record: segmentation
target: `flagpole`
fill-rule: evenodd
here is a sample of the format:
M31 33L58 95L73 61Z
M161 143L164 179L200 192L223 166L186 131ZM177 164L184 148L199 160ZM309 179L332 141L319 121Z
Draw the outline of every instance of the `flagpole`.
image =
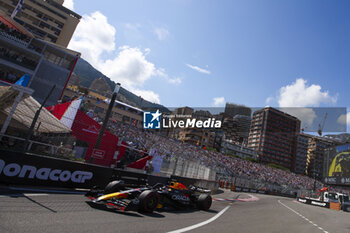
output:
M28 149L29 140L31 139L35 125L39 117L41 111L44 106L49 98L56 87L56 84L54 84L46 97L39 108L36 112L31 124L31 125L27 133L27 135L24 143L23 152L26 152Z
M110 102L101 128L97 139L95 144L94 149L99 149L101 142L103 138L104 132L107 126L109 118L115 103L115 101L121 85L120 83L117 83L114 90L112 97ZM90 163L94 163L94 159L91 154L90 161Z
M18 12L20 12L23 6L24 2L24 0L19 0L13 12L12 11L11 17L12 19L16 16Z

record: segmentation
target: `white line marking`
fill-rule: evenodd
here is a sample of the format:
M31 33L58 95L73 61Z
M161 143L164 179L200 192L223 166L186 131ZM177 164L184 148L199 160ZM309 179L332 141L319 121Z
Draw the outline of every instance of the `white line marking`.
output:
M301 217L305 220L307 221L314 226L317 227L317 228L325 233L329 233L326 231L321 227L314 223L310 220L304 216L288 206L283 203L279 200L278 201L279 203L283 205L283 206L287 208L296 214Z
M180 233L192 230L196 228L198 228L205 225L210 223L217 219L218 218L226 211L231 207L229 206L226 207L214 216L211 218L205 221L191 226L176 230L168 232L169 233Z
M29 194L25 193L23 195L28 197L37 196L46 196L50 194L44 193L27 193Z

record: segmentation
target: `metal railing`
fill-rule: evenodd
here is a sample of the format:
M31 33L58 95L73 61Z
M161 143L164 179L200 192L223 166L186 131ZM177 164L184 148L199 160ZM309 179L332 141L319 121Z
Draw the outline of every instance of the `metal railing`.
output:
M212 169L210 169L210 168L200 164L200 163L187 160L177 157L176 159L168 160L163 160L162 165L160 171L160 173L167 176L171 176L171 175L184 177L191 178L209 180L216 180L216 172Z
M19 43L25 47L29 46L28 45L28 42L25 41L17 38L14 36L10 35L3 31L0 31L0 35L10 40L12 40L18 43Z
M29 153L34 153L40 155L52 156L66 158L66 159L70 159L79 158L77 157L76 156L76 150L72 149L73 148L68 148L63 145L59 145L59 146L42 142L31 140L29 140L29 145L27 151ZM25 139L20 137L3 134L0 134L0 148L5 149L16 151L23 151Z

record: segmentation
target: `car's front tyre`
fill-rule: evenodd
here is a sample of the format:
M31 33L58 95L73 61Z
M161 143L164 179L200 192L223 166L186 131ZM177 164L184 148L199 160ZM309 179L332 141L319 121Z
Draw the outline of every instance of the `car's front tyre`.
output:
M151 213L156 209L159 202L159 197L157 192L153 190L146 190L142 192L138 198L140 202L139 205L139 210L142 211Z

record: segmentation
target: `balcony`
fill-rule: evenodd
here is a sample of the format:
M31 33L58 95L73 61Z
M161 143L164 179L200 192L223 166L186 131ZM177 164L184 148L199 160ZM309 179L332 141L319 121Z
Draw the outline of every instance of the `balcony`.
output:
M25 47L29 46L28 45L28 42L24 40L22 40L16 37L6 33L7 32L1 31L0 32L0 36L1 36L7 39L8 40L10 40L20 44Z

